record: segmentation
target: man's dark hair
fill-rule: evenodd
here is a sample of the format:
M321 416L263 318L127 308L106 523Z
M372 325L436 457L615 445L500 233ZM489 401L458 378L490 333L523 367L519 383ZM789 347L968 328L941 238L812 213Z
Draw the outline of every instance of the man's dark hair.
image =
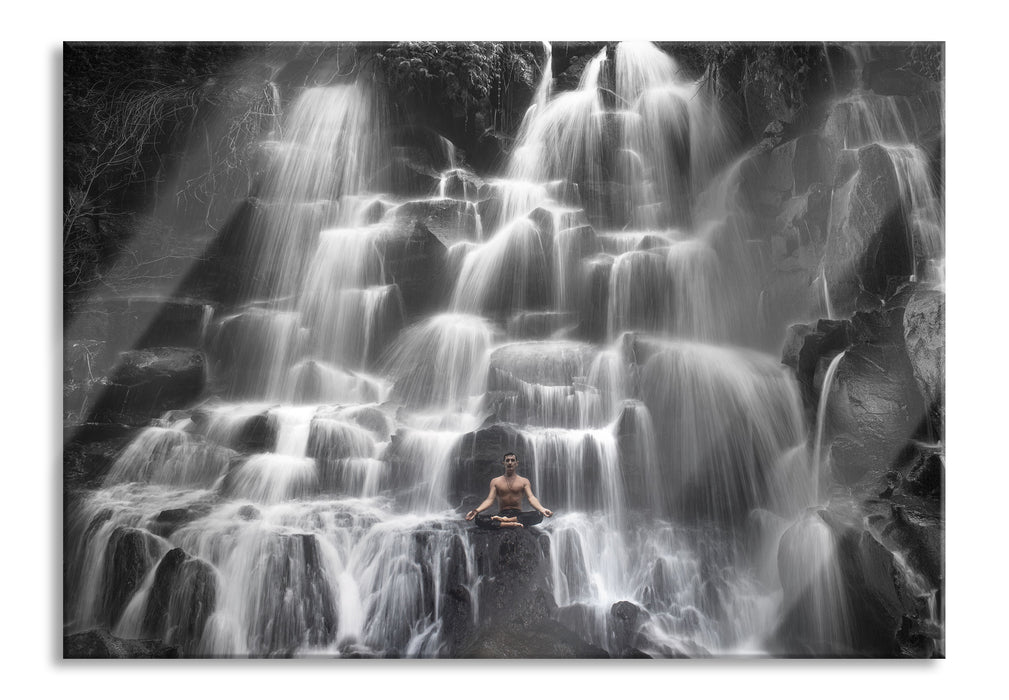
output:
M503 462L508 456L512 456L516 457L516 462L517 460L517 455L513 452L508 452L503 455Z

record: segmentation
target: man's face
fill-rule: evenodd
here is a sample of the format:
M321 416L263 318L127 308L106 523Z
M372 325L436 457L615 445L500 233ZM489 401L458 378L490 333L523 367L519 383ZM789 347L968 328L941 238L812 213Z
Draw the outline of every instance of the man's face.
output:
M517 466L518 461L516 457L512 455L510 455L506 457L505 456L504 461L505 471L506 475L510 476L514 474Z

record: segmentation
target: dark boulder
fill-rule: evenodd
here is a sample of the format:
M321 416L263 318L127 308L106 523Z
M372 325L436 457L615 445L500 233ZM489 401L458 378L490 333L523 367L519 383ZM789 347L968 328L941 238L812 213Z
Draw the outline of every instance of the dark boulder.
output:
M524 436L513 426L505 424L491 424L463 436L458 447L457 467L451 481L450 499L457 500L467 495L476 494L480 496L486 493L490 480L501 475L503 468L503 457L506 452L515 452L524 469L531 470L534 464L531 447Z
M815 328L812 324L799 323L791 325L787 328L781 357L781 363L794 369L798 369L799 363L799 356L807 335L815 332Z
M628 652L633 651L633 643L636 637L639 623L648 615L633 603L625 600L616 603L611 606L609 618L610 618L611 649L619 650L618 655L622 657Z
M243 418L238 425L230 426L226 434L222 433L214 434L213 437L220 441L227 447L240 452L255 453L272 451L275 445L278 426L275 421L271 419L267 411ZM206 410L198 409L189 414L193 431L205 436L210 432L210 415Z
M484 234L484 238L491 238L498 230L503 225L508 222L503 221L503 201L501 197L497 196L490 196L476 204L476 209L480 218L481 226Z
M161 347L122 352L94 411L96 417L121 418L123 423L142 424L168 410L186 407L198 399L206 384L206 358L203 352L188 348Z
M915 380L926 402L929 419L934 438L941 439L944 434L945 419L945 295L940 291L923 291L915 292L909 301L903 316L905 341Z
M146 607L143 624L144 633L179 646L187 656L198 652L206 623L216 607L218 595L218 576L213 567L201 559L189 556L180 547L169 551L158 565Z
M448 281L443 278L446 261L446 246L422 222L414 221L408 225L395 225L382 234L378 243L383 256L386 281L399 287L404 311L409 318L414 318L435 307L448 292Z
M927 449L916 452L906 467L900 487L902 493L931 502L935 508L938 504L942 495L945 475L944 456L939 450Z
M793 197L784 202L782 209L775 219L772 240L772 251L776 261L789 256L797 256L801 248L808 248L817 252L826 240L830 199L829 192L819 183L812 185L803 195ZM811 254L805 257L812 261L816 256Z
M153 533L166 538L183 526L208 514L211 510L211 504L205 503L181 508L176 508L164 510L158 513L148 526Z
M121 639L113 636L104 630L97 629L65 636L63 640L63 659L151 659L179 658L178 647L165 645L161 640L145 640Z
M893 308L858 311L851 317L851 337L853 343L868 343L880 345L903 345L903 321L904 311L902 307Z
M940 515L932 514L922 510L901 505L891 505L889 518L881 532L883 538L893 550L901 552L909 568L922 576L927 585L939 590L944 587L944 525Z
M145 577L167 546L148 531L136 528L119 527L111 534L105 554L104 570L105 574L102 607L103 622L110 627L114 626L130 600L139 588Z
M832 438L845 437L851 445L858 445L858 450L842 449L835 457L832 470L834 478L843 484L852 485L869 473L885 472L893 467L911 438L916 434L925 413L906 353L902 347L873 345L862 343L847 350L837 367L825 408L827 433Z
M803 399L808 411L815 411L819 399L822 381L829 361L849 346L851 341L850 322L846 320L837 320L821 319L814 325L814 330L807 332L795 331L802 334L801 342L796 359L796 374L802 393Z
M783 200L795 194L807 192L814 183L824 182L827 175L830 150L817 134L808 134L784 142L770 150L766 160L762 161L763 169L762 187L776 192Z
M610 280L614 259L610 254L598 254L584 261L585 272L579 309L580 324L578 336L597 342L605 340L607 330L607 314Z
M858 150L858 171L851 181L835 192L835 201L840 203L839 215L833 217L824 255L824 263L830 295L837 313L844 314L853 311L860 289L882 295L889 276L911 275L914 267L908 224L904 217L899 185L893 163L886 148L874 143Z
M549 582L549 538L535 528L488 530L474 528L468 531L474 553L477 571L481 576L480 605L480 620L470 639L460 649L459 655L465 658L601 658L609 656L605 651L583 640L554 619L557 612Z

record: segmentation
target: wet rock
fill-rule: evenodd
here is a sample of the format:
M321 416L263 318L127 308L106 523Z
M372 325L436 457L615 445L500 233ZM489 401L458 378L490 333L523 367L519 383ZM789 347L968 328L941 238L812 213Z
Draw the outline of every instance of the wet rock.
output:
M473 172L457 168L444 175L444 179L441 186L443 190L443 196L457 200L461 200L469 202L476 202L481 198L481 194L486 192L485 181Z
M462 658L511 659L609 658L609 654L604 650L583 640L570 630L556 622L546 621L536 625L515 630L498 628L484 629L478 634L477 638L459 653Z
M216 607L218 592L217 574L211 565L202 560L188 555L179 547L168 552L158 564L144 616L143 627L146 634L180 646L183 652L189 655L196 651L203 634L204 626Z
M513 343L494 350L490 359L489 389L511 389L515 381L552 386L572 385L575 376L583 376L589 368L596 351L591 345L566 341L539 341L537 342Z
M899 345L903 343L903 320L904 312L902 308L886 309L880 308L866 311L858 311L851 317L851 340L856 343L868 343L880 345Z
M905 341L915 380L926 402L930 424L935 438L941 439L944 434L945 404L945 296L943 292L922 290L913 294L906 307L903 317Z
M850 345L850 323L846 320L835 321L821 318L815 325L815 330L802 334L802 344L797 354L796 375L803 392L803 399L812 409L818 402L825 364Z
M799 364L799 355L804 343L806 337L815 331L815 327L810 324L799 323L791 325L787 329L781 359L782 364L797 369Z
M830 198L829 192L819 183L811 185L802 195L791 198L785 201L775 221L775 235L782 241L783 249L781 257L796 255L801 248L812 247L816 251L826 240Z
M909 466L900 485L902 491L913 496L932 501L938 501L941 497L943 491L944 477L944 458L941 452L928 450L917 454Z
M651 490L656 484L649 484L648 463L653 458L648 452L648 444L646 436L650 435L653 427L641 425L643 406L637 402L627 401L622 407L616 422L616 433L622 480L628 504L641 508L651 505L653 494Z
M554 201L561 205L578 209L583 207L580 191L577 184L566 180L558 180L546 184L546 192Z
M614 259L611 255L601 254L592 257L585 261L585 281L579 309L580 323L578 336L597 342L605 340L607 329L607 310L609 295L609 283Z
M852 515L820 510L806 515L783 535L779 547L779 571L784 591L783 618L775 634L775 651L791 655L895 657L899 654L897 635L905 615L913 613L914 602L907 594L902 575L892 555L863 528L859 520Z
M632 649L632 644L636 635L640 619L647 615L634 603L624 600L612 605L610 611L610 627L612 639L611 649L621 650L618 655L622 656Z
M277 426L266 413L253 416L246 420L236 435L235 442L230 446L236 450L244 452L266 452L272 450L276 440Z
M842 188L850 194L845 200L843 194L835 193L835 199L840 196L846 204L832 222L824 257L830 294L837 312L844 314L853 310L859 290L864 289L877 294L885 292L887 276L912 274L914 264L906 222L903 215L897 178L887 150L878 144L862 147L858 152L859 169L852 182Z
M251 504L247 504L239 508L238 512L238 516L247 521L252 521L261 519L261 514L258 508Z
M467 588L460 585L456 585L447 589L442 598L441 607L442 633L444 642L448 648L448 656L457 658L461 646L465 641L473 636L476 628L473 619L473 603L471 594Z
M404 310L409 318L415 318L437 306L448 291L448 281L443 279L446 259L446 246L421 222L413 220L412 225L394 226L381 237L379 244L382 251L387 282L398 285Z
M909 658L926 659L939 657L936 642L934 638L922 632L919 625L912 618L905 616L902 622L902 626L897 636L897 640L899 647L899 656L903 658Z
M110 537L104 563L105 581L102 609L104 623L110 627L114 626L131 598L138 589L156 560L164 550L164 546L151 533L141 529L121 527L115 530Z
M833 476L841 483L851 485L870 472L881 473L892 468L910 439L914 436L924 415L924 410L905 351L900 347L863 344L851 347L838 364L827 402L827 433L833 439L844 437L846 441L833 462Z
M556 608L549 582L549 538L535 528L521 529L485 530L473 528L467 531L473 550L478 573L482 576L480 599L480 621L470 640L460 650L460 656L467 658L597 658L608 656L605 651L586 642L555 620Z
M512 425L494 424L464 435L460 441L458 449L457 466L452 476L450 500L457 500L467 495L477 494L481 497L486 494L490 480L503 474L503 455L508 452L516 452L520 465L520 473L523 469L530 471L533 467L533 456L531 447L523 435Z
M907 564L912 570L922 575L930 586L939 589L944 586L944 526L941 517L916 509L900 505L891 505L891 519L882 531L882 535L892 548L902 553Z
M104 630L97 629L65 636L63 640L63 659L106 659L179 658L178 647L166 645L160 640L145 640L121 639L113 636Z
M446 247L463 240L478 241L477 220L477 210L473 203L456 199L431 199L407 202L394 209L390 214L396 228L411 231L418 223L431 233Z
M255 453L272 451L276 441L277 425L269 416L268 412L264 412L242 419L241 423L229 430L226 436L214 435L218 440L222 440L230 448L240 452ZM207 437L210 426L210 412L203 409L196 409L189 414L192 425L191 431Z
M153 533L162 537L168 537L182 526L207 515L211 509L210 504L201 504L183 508L167 509L158 513L150 524L149 527Z
M122 417L124 422L135 424L144 423L170 409L183 408L192 403L201 395L206 381L206 358L203 352L187 348L164 347L130 351L122 353L96 406L95 416L111 418Z
M503 200L498 196L491 196L482 200L475 206L481 222L481 227L484 232L484 238L490 238L505 223L502 219L503 215Z

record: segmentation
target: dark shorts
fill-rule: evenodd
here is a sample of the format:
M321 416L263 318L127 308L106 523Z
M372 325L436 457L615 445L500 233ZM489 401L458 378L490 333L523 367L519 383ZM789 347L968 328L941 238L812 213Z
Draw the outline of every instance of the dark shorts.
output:
M543 519L543 515L537 511L521 511L517 509L505 509L496 514L501 517L517 517L519 522L525 527L528 527L540 524ZM476 523L478 527L485 529L499 529L501 525L500 521L492 520L493 515L485 515L481 514L476 517Z

